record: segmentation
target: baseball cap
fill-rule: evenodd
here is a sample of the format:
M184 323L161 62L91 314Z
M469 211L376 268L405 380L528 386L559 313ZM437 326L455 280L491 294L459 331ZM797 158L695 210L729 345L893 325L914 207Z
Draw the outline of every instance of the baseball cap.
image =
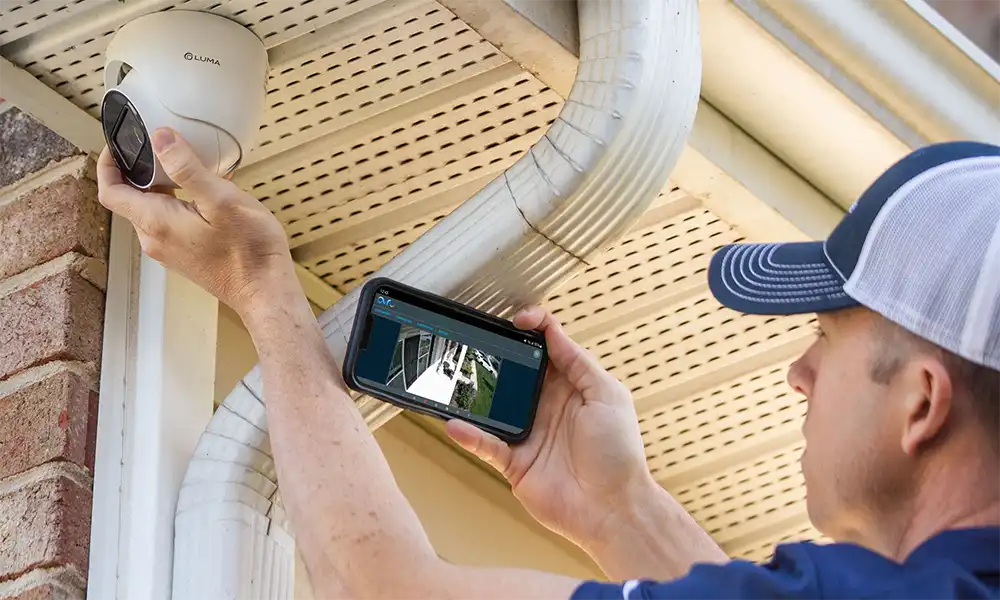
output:
M975 363L1000 371L1000 147L976 142L947 142L916 149L889 168L858 198L826 241L727 245L719 250L710 262L709 281L712 292L723 305L740 312L765 315L786 315L829 311L864 305L913 333Z

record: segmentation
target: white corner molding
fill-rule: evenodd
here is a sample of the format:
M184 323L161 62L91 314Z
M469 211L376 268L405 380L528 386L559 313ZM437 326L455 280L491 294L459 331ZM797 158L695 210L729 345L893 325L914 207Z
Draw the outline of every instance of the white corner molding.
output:
M193 450L212 415L217 327L217 301L194 284L173 273L140 252L131 224L116 215L112 221L97 438L88 587L88 597L107 599L169 599L171 595L174 530L173 521L178 491Z
M698 0L590 0L579 3L580 66L563 110L550 130L526 155L375 273L505 316L522 304L538 301L620 237L637 220L664 187L686 144L698 103L701 75ZM234 388L201 437L183 484L175 522L174 598L178 600L266 598L291 599L294 573L294 545L278 498L277 480L268 438L259 364ZM335 359L342 362L357 306L360 288L336 302L318 318ZM380 402L362 397L358 405L370 427L376 428L399 411Z

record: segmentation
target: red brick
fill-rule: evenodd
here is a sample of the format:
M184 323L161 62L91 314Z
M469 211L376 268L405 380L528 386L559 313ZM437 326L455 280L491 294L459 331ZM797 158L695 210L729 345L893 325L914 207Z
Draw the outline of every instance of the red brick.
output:
M42 169L53 162L83 152L30 116L14 107L0 114L0 187L4 187L22 179L28 175Z
M45 583L23 591L13 596L0 596L0 600L74 600L78 598L82 598L84 594L82 590L75 593L70 593L61 588L49 583Z
M55 600L59 598L59 590L51 584L44 584L39 586L28 589L14 596L3 597L3 600Z
M0 581L13 579L33 569L69 565L83 573L87 573L92 495L90 491L68 477L56 474L47 478L25 484L0 496Z
M74 373L62 370L43 380L27 386L0 399L0 479L53 460L66 460L92 470L95 431L90 425L91 404L96 405L97 395Z
M75 360L96 363L100 358L104 296L100 290L67 267L66 270L49 275L29 286L11 293L0 299L0 380L33 365L59 359Z
M109 214L97 201L97 185L87 179L67 175L50 184L35 190L0 208L0 240L4 241L0 249L0 278L7 277L71 251L106 260L108 250L110 219Z

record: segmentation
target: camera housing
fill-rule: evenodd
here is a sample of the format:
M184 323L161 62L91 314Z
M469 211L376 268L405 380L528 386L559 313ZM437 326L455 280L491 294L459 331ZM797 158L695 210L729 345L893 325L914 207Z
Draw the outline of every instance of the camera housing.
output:
M114 36L107 48L104 76L105 90L101 108L102 128L113 158L127 180L140 190L155 187L177 188L175 184L163 170L150 147L150 137L157 128L168 126L179 132L193 147L203 164L220 176L226 176L238 167L250 150L264 113L269 59L264 44L254 33L237 23L219 15L196 11L170 10L142 16L124 25Z

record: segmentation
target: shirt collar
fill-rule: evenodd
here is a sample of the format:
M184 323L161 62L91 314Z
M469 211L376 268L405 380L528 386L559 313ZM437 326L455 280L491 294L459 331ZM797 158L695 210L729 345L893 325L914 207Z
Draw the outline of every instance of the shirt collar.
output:
M972 572L997 574L1000 570L1000 527L981 527L949 530L936 534L917 547L906 559L905 563L917 563L934 559L947 558Z

